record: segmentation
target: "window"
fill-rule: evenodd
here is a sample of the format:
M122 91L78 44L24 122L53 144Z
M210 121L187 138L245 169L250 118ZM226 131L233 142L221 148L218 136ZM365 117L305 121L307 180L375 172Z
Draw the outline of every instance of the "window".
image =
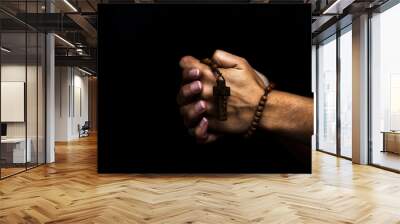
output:
M318 106L317 110L318 116L318 132L317 141L318 143L317 148L320 150L332 153L336 153L336 138L336 125L336 78L337 74L336 67L336 55L337 50L336 43L336 36L333 36L319 45L317 55L318 53L318 79L317 88Z
M352 34L351 25L343 30L340 39L340 155L345 157L352 158Z
M398 24L400 20L400 4L399 4L381 13L374 14L371 20L371 80L370 117L371 123L370 128L370 135L372 143L370 158L373 164L393 169L400 170L400 76L400 65L399 61L400 55L400 27Z
M45 162L45 61L46 57L45 48L46 41L44 33L18 20L7 14L0 12L2 23L0 23L0 45L1 49L0 66L0 81L1 99L0 97L1 125L0 164L0 178L4 178L37 166ZM42 1L18 2L18 6L22 13L44 13L41 7L46 2ZM5 7L16 4L12 2L1 2L0 5Z
M317 52L318 75L317 85L317 116L318 114L317 125L318 129L317 146L319 150L335 154L347 158L352 158L352 27L350 24L335 35L320 43Z

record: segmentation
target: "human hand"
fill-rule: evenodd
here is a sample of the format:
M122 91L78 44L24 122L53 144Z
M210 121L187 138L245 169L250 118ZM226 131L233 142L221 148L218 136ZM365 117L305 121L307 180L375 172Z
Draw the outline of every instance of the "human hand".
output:
M198 141L204 143L214 141L218 135L227 133L232 134L240 134L245 132L250 125L260 98L264 92L265 86L264 82L256 72L245 59L231 54L225 51L217 50L211 59L218 64L220 72L223 74L227 85L231 90L231 94L228 98L227 105L227 121L221 121L217 120L216 111L213 94L213 86L215 86L216 80L210 68L195 58L190 56L186 56L181 59L180 65L183 70L182 74L183 82L177 98L178 103L181 107L180 111L183 116L185 124L188 128L194 128L194 135Z

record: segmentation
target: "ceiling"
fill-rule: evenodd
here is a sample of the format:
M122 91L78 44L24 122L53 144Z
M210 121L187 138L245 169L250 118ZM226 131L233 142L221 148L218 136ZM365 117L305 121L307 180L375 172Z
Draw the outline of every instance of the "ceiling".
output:
M56 50L56 54L59 64L66 65L70 63L77 66L81 62L86 65L90 65L90 69L95 70L96 66L97 28L97 4L144 3L149 3L194 2L189 0L47 0L47 6L45 0L26 1L16 0L0 0L0 28L2 32L2 45L13 50L8 57L26 54L24 33L27 27L29 31L50 32L55 32L60 38L55 38ZM387 0L235 0L240 2L244 2L274 4L278 3L293 4L312 4L313 24L312 30L314 38L322 33L338 20L345 16L347 10L353 13L364 10L368 7L381 4ZM36 44L28 40L27 52L29 57L30 52L34 53L36 48ZM232 0L202 0L201 2L208 1L217 2L232 2ZM72 43L75 47L70 47ZM338 1L339 4L334 3Z

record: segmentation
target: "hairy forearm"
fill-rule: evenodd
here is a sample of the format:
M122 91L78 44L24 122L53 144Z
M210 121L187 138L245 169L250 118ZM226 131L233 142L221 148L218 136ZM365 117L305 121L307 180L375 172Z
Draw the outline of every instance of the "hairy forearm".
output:
M279 134L302 141L302 142L306 143L310 142L310 138L313 132L313 99L289 93L276 90L274 90L269 94L266 107L264 110L260 124L260 128L267 131Z

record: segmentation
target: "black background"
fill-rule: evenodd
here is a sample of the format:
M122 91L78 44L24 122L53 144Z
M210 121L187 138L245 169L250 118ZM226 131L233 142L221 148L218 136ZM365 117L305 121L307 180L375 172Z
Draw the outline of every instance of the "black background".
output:
M287 141L271 134L254 136L252 140L245 141L237 136L226 137L212 144L198 145L187 133L176 103L176 95L181 81L180 76L179 59L187 54L199 58L210 57L216 49L221 49L246 58L252 66L276 83L278 89L311 97L311 10L309 5L258 5L252 4L230 5L206 5L138 4L136 5L100 5L98 20L98 108L99 129L98 134L98 171L103 173L112 172L154 172L181 173L198 172L207 173L214 172L225 173L236 172L243 173L250 172L257 173L274 172L307 173L311 172L311 145L306 150L282 144L282 141Z

